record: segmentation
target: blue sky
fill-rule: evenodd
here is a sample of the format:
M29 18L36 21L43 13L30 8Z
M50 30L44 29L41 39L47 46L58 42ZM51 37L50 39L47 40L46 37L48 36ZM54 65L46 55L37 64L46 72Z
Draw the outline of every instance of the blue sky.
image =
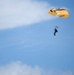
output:
M42 69L49 72L46 72L45 75L50 75L74 75L74 32L74 20L73 22L74 17L72 16L74 16L73 11L74 13L73 6L74 1L72 0L68 1L68 0L57 1L51 0L38 0L34 1L28 0L28 2L26 2L26 0L19 1L15 0L11 1L7 0L7 2L4 2L0 0L1 5L0 10L2 11L0 15L1 16L0 20L0 74L2 75L22 75L26 74L22 72L18 73L17 68L16 71L17 73L15 74L14 70L16 67L21 66L23 72L23 68L22 65L27 64L27 68L25 65L24 67L28 72L29 74L26 75L30 75L44 75L41 73L44 73L39 69ZM66 19L55 17L52 16L47 13L49 8L53 8L51 7L63 7L67 8L70 15L69 18ZM59 26L58 31L57 36L53 36L54 28L57 24L58 28ZM31 74L30 72L33 67L33 72L35 72L34 74L33 73ZM36 72L35 71L35 67L37 64L38 68L36 68ZM23 64L18 63L17 61L21 62ZM10 69L13 72L9 73ZM19 5L23 5L21 6L19 8ZM23 9L26 10L23 12ZM14 7L12 7L13 5L14 3ZM4 65L8 65L7 67ZM51 70L52 73L50 73ZM25 2L25 6L24 4ZM22 6L23 8L22 10ZM29 13L30 11L30 15ZM12 67L13 69L11 69ZM30 71L29 69L30 67ZM26 7L28 8L25 8ZM32 8L29 8L30 7ZM15 66L16 65L18 66ZM19 69L20 71L20 68ZM60 71L60 74L59 73ZM14 74L11 74L12 73Z

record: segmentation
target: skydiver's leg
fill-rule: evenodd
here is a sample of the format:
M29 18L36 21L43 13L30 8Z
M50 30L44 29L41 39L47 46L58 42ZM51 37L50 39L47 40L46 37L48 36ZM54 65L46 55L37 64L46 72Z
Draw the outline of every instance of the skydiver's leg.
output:
M54 32L54 36L56 36L56 32Z

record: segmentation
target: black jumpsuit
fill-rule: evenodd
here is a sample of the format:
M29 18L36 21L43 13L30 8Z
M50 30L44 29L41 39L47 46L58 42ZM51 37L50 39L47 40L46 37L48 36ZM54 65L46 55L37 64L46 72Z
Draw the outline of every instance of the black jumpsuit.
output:
M54 32L54 36L56 36L56 32L58 32L58 31L55 27Z

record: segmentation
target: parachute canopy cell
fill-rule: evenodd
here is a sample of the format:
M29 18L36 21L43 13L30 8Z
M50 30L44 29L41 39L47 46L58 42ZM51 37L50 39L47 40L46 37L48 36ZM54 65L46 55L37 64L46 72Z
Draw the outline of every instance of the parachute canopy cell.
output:
M49 10L48 9L48 14L50 14L54 16L56 16L56 15L60 17L65 18L69 17L69 14L67 10L62 8L54 8Z

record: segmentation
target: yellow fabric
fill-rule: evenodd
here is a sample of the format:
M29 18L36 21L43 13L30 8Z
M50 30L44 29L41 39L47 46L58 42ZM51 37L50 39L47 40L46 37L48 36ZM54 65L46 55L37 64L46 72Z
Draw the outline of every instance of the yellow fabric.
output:
M66 18L70 15L69 14L66 10L61 10L63 11L56 11L57 15L60 17Z
M69 14L66 10L59 10L61 9L57 10L55 9L54 11L52 8L52 11L48 10L48 14L50 14L54 16L58 15L59 17L66 18L70 15Z
M53 11L52 13L49 9L48 11L48 14L50 14L54 16L56 16L56 12Z

